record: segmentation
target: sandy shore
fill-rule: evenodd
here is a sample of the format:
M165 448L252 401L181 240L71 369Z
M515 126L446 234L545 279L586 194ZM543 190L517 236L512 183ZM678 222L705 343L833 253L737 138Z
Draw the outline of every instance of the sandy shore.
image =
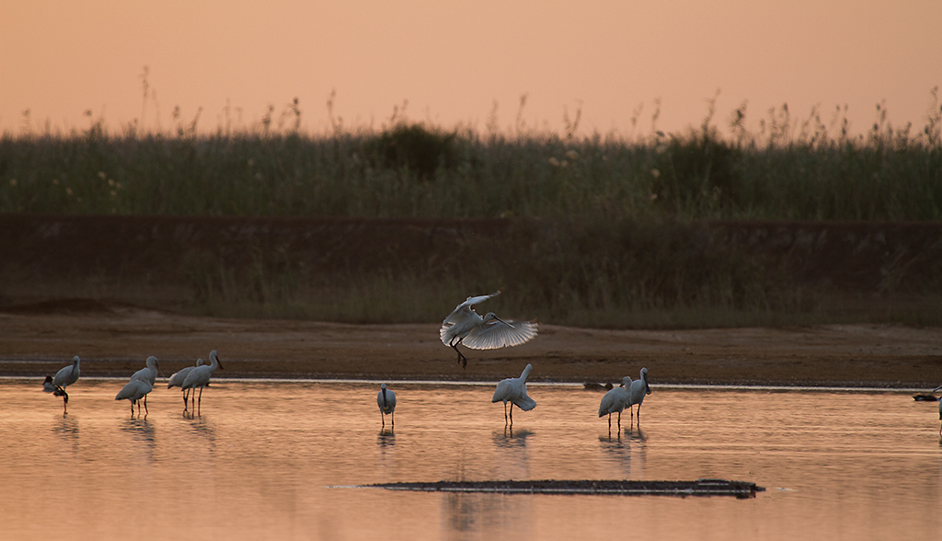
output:
M466 370L456 363L456 355L438 340L438 324L361 325L275 320L243 320L190 317L126 306L93 305L58 309L50 313L0 312L0 376L40 377L54 372L77 354L83 358L82 376L126 376L142 366L145 356L157 355L164 377L216 349L225 367L213 377L345 378L494 381L519 374L526 363L533 363L532 381L602 382L616 381L625 375L635 376L643 365L648 368L651 383L875 386L891 388L931 388L942 382L942 329L887 325L834 325L797 328L761 328L666 331L609 331L541 325L539 337L526 345L502 350L466 351L469 361Z

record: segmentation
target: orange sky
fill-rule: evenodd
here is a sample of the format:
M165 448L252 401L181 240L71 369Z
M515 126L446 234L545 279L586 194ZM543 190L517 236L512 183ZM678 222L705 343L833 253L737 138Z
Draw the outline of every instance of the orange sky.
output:
M27 108L34 130L49 122L54 130L87 129L89 108L113 132L142 115L145 128L173 128L172 110L178 105L187 124L202 106L199 128L211 131L224 124L225 104L231 104L231 121L246 128L258 122L271 103L279 114L293 98L299 97L304 129L321 133L329 124L325 102L336 89L335 110L346 126L381 125L406 99L408 118L449 126L468 122L483 129L496 101L500 128L513 126L521 95L529 95L523 117L529 127L562 128L564 111L582 110L580 133L650 134L655 99L662 105L656 128L675 132L703 121L709 100L720 89L715 123L725 127L733 110L747 99L749 126L754 130L770 108L785 104L802 121L817 103L828 121L836 105L847 104L854 131L864 131L873 121L875 104L885 98L890 120L896 126L911 121L921 130L931 101L930 90L942 83L942 0L827 0L607 1L585 2L493 0L470 2L349 0L345 2L204 0L90 0L85 2L0 0L0 131L21 131ZM151 94L144 105L141 73L148 65ZM643 104L638 127L632 132L632 113Z

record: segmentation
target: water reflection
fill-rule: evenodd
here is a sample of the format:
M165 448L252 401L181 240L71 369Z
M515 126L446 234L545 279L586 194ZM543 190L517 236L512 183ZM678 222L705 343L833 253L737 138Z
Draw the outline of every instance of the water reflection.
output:
M131 418L113 403L113 385L85 381L75 389L69 415L51 415L49 401L32 397L36 385L0 381L0 476L0 516L5 538L40 538L48 532L49 516L70 516L64 535L72 539L126 539L129 520L153 539L306 539L313 533L334 538L482 539L526 536L543 539L602 538L629 521L644 522L650 539L730 539L746 531L759 538L804 539L894 538L898 524L906 524L909 537L931 536L942 526L942 450L937 409L895 393L775 393L753 391L661 390L645 400L645 427L607 432L604 419L597 419L598 396L570 387L537 386L541 406L514 427L495 425L489 389L481 386L401 384L397 386L410 419L397 429L376 427L375 383L228 383L215 387L212 414L180 416L179 394L154 391L149 397L150 416ZM535 479L696 479L704 476L753 481L770 489L753 500L548 496L398 492L330 487L401 481ZM146 493L147 507L133 505ZM211 504L212 513L193 514Z

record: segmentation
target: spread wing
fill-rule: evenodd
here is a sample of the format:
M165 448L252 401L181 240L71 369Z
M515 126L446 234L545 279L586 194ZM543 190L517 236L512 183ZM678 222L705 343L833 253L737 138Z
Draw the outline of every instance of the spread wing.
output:
M440 331L440 338L445 345L450 345L451 341L456 337L466 332L475 324L480 321L480 317L473 311L473 306L487 300L500 294L501 290L492 294L470 297L458 305L443 321Z
M463 339L462 344L472 349L484 350L515 346L526 343L538 334L538 323L534 321L508 321L492 320L480 327L476 327Z

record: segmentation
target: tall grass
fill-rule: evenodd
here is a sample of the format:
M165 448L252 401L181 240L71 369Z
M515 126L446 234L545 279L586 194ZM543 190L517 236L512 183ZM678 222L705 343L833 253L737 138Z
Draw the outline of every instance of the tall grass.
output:
M535 132L507 134L413 124L400 120L380 130L337 128L325 135L305 135L295 127L273 131L268 122L258 129L201 136L190 126L169 134L142 134L130 129L119 135L108 135L99 121L84 132L65 135L25 133L0 137L0 212L110 214L285 216L477 217L494 216L598 218L664 216L685 219L932 220L942 217L942 113L937 100L920 131L890 126L881 105L873 128L865 135L850 137L838 116L827 127L816 110L802 122L790 118L787 108L771 112L756 134L745 131L745 105L734 113L727 138L720 135L709 114L698 129L679 134L654 133L647 137L628 139L615 134L563 135Z

